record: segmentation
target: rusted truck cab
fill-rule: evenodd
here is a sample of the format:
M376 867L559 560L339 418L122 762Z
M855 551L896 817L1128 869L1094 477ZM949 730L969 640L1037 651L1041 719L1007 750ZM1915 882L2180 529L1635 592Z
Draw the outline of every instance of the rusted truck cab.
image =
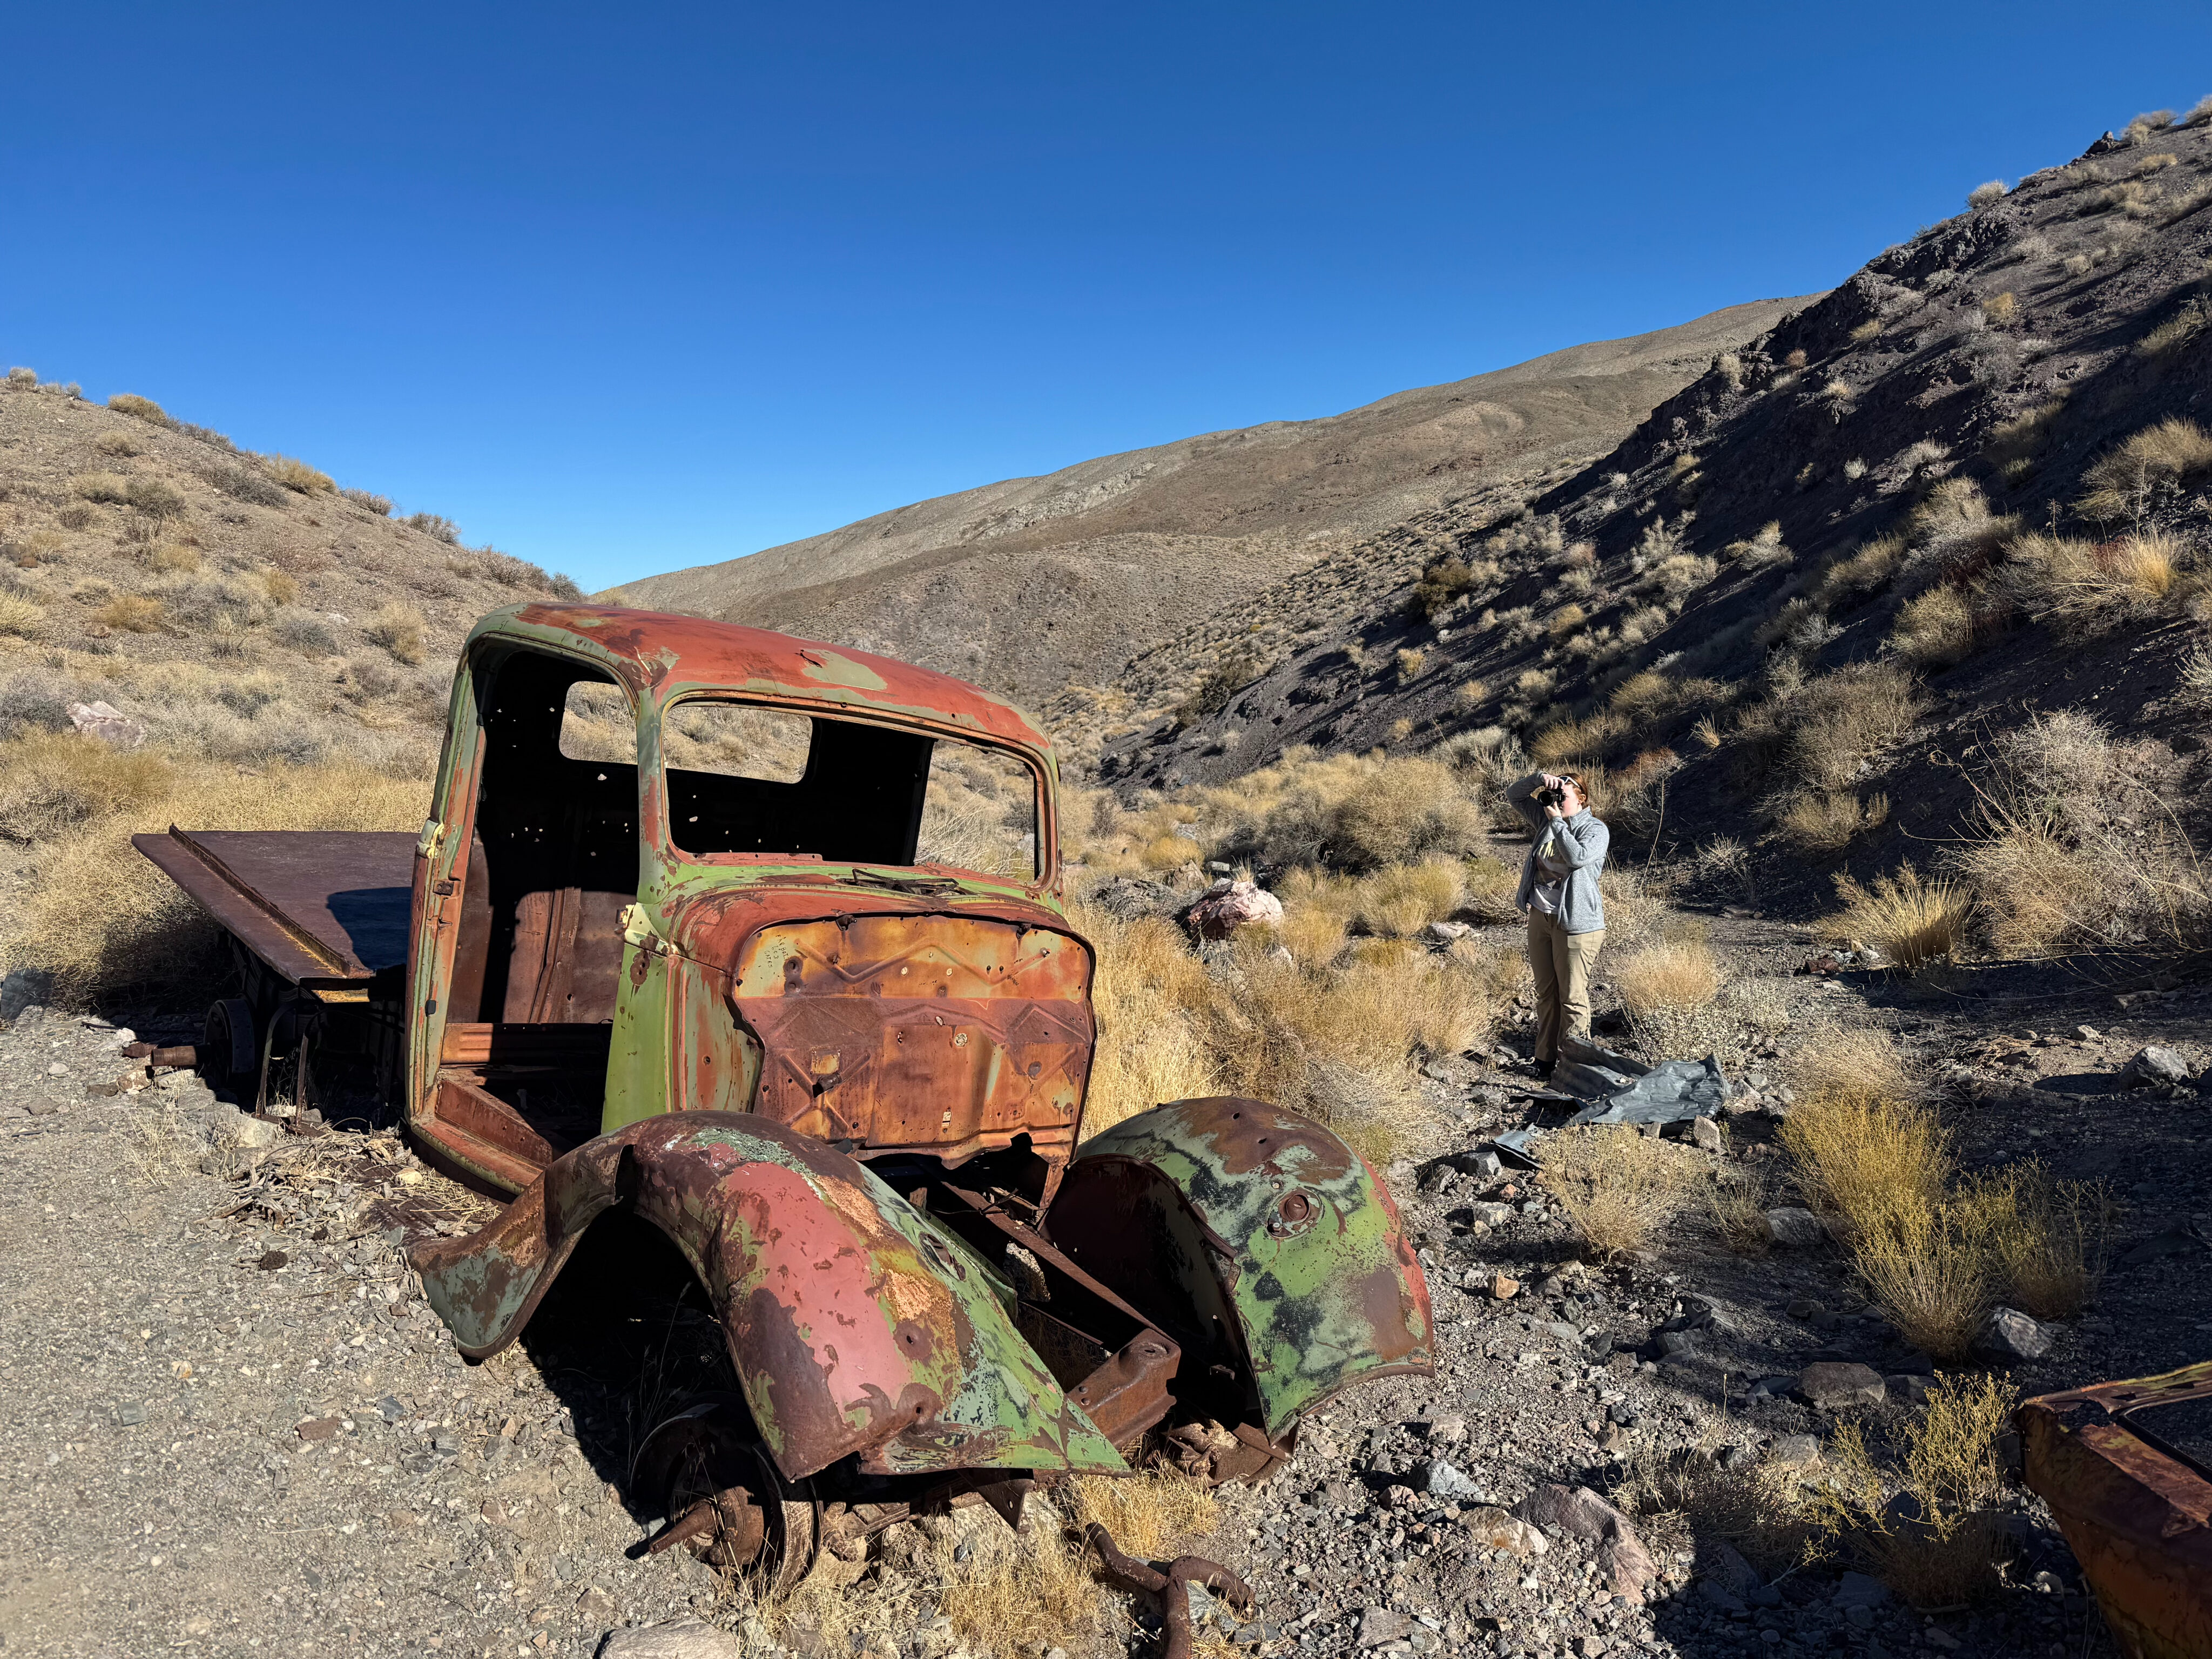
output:
M867 653L687 617L583 605L525 605L483 618L464 647L430 814L414 848L410 931L398 961L392 837L310 839L179 830L140 841L226 927L253 995L216 1004L208 1050L241 1079L260 1032L256 1100L266 1096L276 1007L361 1006L399 1039L397 1089L410 1135L428 1158L512 1201L478 1232L416 1250L426 1295L471 1358L513 1342L596 1218L617 1209L660 1231L695 1273L726 1334L735 1389L681 1412L649 1437L632 1474L679 1540L720 1565L803 1571L815 1548L927 1506L982 1498L1011 1514L1037 1475L1127 1472L1133 1456L1164 1455L1204 1479L1262 1479L1290 1455L1304 1414L1356 1382L1432 1369L1427 1288L1382 1180L1327 1127L1237 1097L1164 1103L1079 1142L1093 1047L1092 951L1062 907L1053 747L1014 708L964 683Z
M1073 1152L1092 1043L1090 948L1070 929L1060 902L1052 747L1014 708L959 682L902 665L726 624L585 606L546 605L494 614L469 639L429 819L418 846L410 958L407 1118L420 1143L459 1171L513 1193L582 1141L671 1111L754 1112L891 1173L904 1161L964 1167L1042 1206Z

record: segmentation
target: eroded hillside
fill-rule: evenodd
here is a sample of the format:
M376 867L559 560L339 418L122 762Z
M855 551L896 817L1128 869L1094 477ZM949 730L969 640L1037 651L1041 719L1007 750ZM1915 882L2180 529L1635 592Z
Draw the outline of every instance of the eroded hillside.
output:
M1398 523L1503 479L1533 488L1601 452L1722 351L1765 329L1794 301L1762 300L1634 338L1585 344L1467 380L1402 392L1342 415L1201 435L919 503L738 560L646 578L610 591L614 602L685 611L858 644L1040 701L1070 682L1097 684L1184 620L1247 598Z

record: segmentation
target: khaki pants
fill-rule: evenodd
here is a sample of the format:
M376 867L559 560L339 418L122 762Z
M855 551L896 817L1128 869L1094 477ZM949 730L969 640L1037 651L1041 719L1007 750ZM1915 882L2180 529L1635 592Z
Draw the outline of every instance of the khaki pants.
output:
M1590 1027L1589 979L1605 938L1604 929L1572 934L1565 932L1558 918L1532 909L1528 915L1527 954L1533 972L1539 1021L1535 1059L1547 1061L1557 1058L1565 1014L1565 1029L1587 1039Z

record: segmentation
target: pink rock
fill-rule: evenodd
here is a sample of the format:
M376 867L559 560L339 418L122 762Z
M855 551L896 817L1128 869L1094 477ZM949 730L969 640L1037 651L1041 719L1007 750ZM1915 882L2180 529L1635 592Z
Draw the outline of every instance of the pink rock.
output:
M1218 882L1192 907L1188 915L1188 926L1203 939L1224 939L1240 928L1255 925L1279 926L1284 914L1280 901L1248 879Z
M135 749L143 743L148 733L143 721L126 715L101 700L90 704L71 703L67 711L75 729L82 735L97 739L116 748L126 750Z

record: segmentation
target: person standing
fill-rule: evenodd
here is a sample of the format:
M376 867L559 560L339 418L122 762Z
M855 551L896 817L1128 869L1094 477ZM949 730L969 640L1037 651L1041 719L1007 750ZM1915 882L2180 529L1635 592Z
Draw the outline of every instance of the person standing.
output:
M1510 786L1507 799L1536 832L1520 877L1515 904L1528 915L1527 954L1533 974L1539 1021L1535 1053L1536 1075L1547 1080L1554 1072L1563 1030L1587 1037L1590 1024L1589 981L1604 939L1605 921L1598 880L1609 845L1609 830L1590 808L1586 785L1580 775L1536 773Z

